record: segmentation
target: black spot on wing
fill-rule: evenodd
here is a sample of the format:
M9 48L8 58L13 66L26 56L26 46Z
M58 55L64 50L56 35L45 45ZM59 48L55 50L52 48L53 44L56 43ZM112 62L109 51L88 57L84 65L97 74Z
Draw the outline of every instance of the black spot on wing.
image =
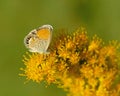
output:
M28 36L26 39L25 43L28 44L29 44L29 40L33 37L32 36Z

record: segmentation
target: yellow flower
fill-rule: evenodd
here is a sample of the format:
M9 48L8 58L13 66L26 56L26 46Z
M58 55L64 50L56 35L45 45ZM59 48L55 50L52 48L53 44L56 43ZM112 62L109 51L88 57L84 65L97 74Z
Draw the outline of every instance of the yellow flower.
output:
M62 34L62 36L60 35L59 39L56 39L52 45L51 51L50 54L29 53L25 55L23 60L25 65L25 68L20 68L23 72L21 75L26 77L27 80L32 80L36 82L46 81L49 84L53 83L57 85L58 87L62 88L66 91L68 92L68 96L120 96L120 82L115 83L117 82L115 81L119 80L120 72L119 64L120 60L120 55L119 48L120 50L119 43L116 41L111 41L110 43L106 44L104 43L102 39L101 39L95 35L92 39L88 36L86 30L83 28L79 28L77 31L70 35Z

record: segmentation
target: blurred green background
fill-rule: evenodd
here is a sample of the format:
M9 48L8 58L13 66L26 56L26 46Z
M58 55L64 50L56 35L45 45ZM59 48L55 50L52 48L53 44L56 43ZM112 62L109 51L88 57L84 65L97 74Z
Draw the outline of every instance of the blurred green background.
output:
M89 34L94 35L92 34L97 34L106 41L111 40L116 40L120 41L120 0L32 0L0 0L0 34L1 32L0 39L0 92L0 96L65 96L65 94L62 89L58 89L55 85L50 86L46 88L44 83L39 84L35 84L37 83L31 81L26 84L24 84L25 80L25 78L18 75L18 74L22 72L18 69L24 66L22 60L22 56L26 51L27 50L24 45L23 43L23 39L26 34L33 29L38 27L44 24L51 24L54 28L54 30L65 28L70 32L74 31L78 26L82 25L86 26L88 33Z

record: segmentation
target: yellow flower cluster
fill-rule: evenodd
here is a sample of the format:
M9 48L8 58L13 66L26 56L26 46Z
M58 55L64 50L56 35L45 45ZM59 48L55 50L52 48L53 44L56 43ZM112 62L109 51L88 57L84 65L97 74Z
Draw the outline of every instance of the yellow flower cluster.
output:
M96 36L92 38L88 37L86 30L83 28L81 28L77 30L77 31L70 35L65 35L61 37L61 36L53 42L53 45L50 54L29 53L28 54L24 56L24 60L25 68L20 68L23 72L22 76L26 76L27 80L32 80L36 82L46 81L49 84L53 83L57 85L59 88L63 88L64 90L68 92L67 96L120 96L120 84L119 80L120 76L119 67L119 60L120 56L119 51L119 45L116 41L112 41L107 44L103 44L105 43L101 39Z

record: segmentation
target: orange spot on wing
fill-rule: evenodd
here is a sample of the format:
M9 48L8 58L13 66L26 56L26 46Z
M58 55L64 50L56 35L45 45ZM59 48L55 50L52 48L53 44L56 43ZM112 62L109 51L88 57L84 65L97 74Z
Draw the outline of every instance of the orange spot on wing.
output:
M50 30L48 29L41 29L37 31L37 36L41 39L48 39L50 35Z

